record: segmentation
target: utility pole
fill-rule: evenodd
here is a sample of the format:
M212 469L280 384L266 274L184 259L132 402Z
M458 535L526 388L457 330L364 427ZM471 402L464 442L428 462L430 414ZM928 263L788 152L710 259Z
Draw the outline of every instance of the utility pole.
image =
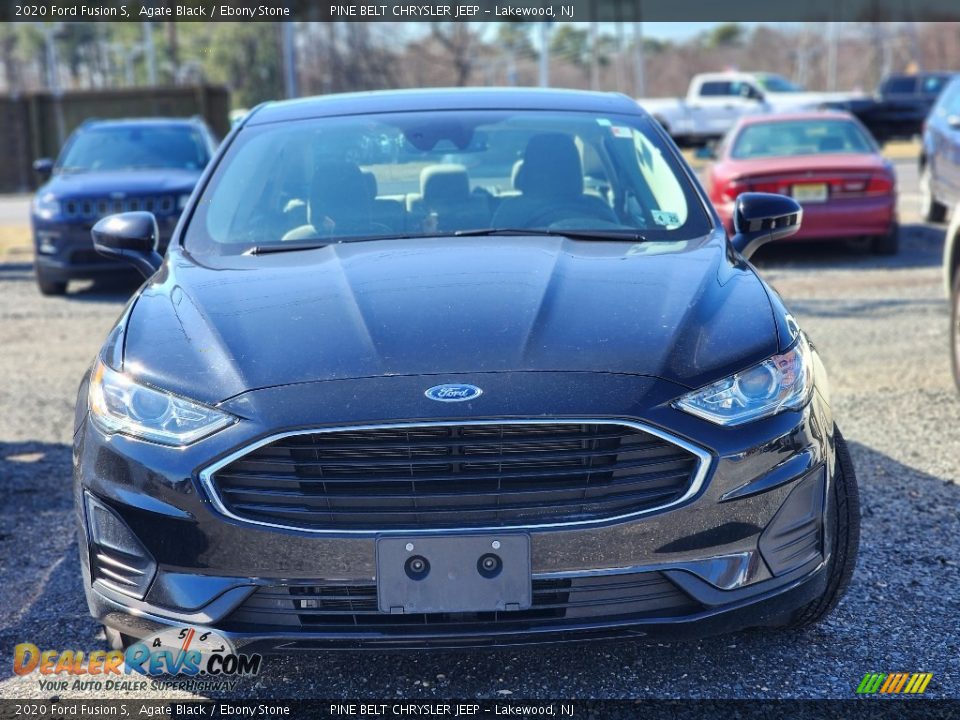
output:
M599 69L598 46L598 26L597 22L590 22L589 27L590 74L590 90L597 90L599 87Z
M550 83L550 59L549 38L550 22L541 22L539 25L539 36L541 48L539 62L539 87L549 87Z
M62 102L62 91L59 80L59 63L56 46L56 35L62 27L62 23L57 22L53 23L40 23L44 35L47 70L47 84L52 96L58 145L58 149L63 145L65 138L65 127Z
M155 48L153 40L152 25L150 22L142 22L144 54L147 68L147 80L149 86L154 87L157 85L157 73Z
M837 83L837 53L838 37L837 27L838 23L832 21L828 23L827 34L828 45L827 50L827 91L835 91Z
M294 22L286 21L281 24L281 39L284 75L285 87L285 94L287 98L293 98L298 97L296 58L294 28Z
M633 51L634 77L634 95L638 98L646 95L645 81L644 37L643 34L643 23L639 21L633 23L634 46Z

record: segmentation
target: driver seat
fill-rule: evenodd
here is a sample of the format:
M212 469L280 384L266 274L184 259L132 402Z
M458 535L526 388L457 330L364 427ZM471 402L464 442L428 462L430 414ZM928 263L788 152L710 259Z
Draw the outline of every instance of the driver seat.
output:
M584 194L583 169L579 152L572 137L562 133L541 133L531 137L527 144L522 162L516 170L514 186L522 195L503 199L492 220L491 226L497 228L544 226L560 220L586 218L616 223L617 219L611 208L597 197Z

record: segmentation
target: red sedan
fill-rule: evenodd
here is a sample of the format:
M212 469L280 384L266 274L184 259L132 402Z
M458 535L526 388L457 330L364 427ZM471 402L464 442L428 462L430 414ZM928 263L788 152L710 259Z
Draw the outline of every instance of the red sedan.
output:
M883 158L877 145L859 121L844 112L809 112L745 117L731 130L717 150L716 161L708 170L707 190L729 233L733 233L732 213L736 197L743 192L766 192L790 195L802 205L804 212L801 229L792 239L815 240L865 238L870 240L872 249L879 254L895 254L898 249L896 197L896 178L892 164Z

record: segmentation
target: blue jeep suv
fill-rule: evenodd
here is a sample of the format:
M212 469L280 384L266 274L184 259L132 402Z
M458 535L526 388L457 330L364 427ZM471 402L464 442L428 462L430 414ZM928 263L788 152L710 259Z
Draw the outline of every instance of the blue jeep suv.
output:
M157 219L159 234L159 252L163 252L184 206L217 144L211 131L201 119L88 120L70 136L56 161L41 158L33 166L45 180L34 198L31 215L38 287L43 295L63 295L71 279L94 278L106 273L127 272L124 265L96 254L89 231L100 217L119 212L141 210L152 212Z

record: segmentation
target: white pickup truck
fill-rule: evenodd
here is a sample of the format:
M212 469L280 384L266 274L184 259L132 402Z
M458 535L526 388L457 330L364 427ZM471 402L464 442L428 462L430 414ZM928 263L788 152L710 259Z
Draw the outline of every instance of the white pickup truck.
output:
M777 74L746 72L699 73L692 78L685 98L640 98L636 102L660 122L679 145L697 145L723 136L741 116L747 114L818 109L828 103L840 102L862 96L864 93L836 92L808 92Z

